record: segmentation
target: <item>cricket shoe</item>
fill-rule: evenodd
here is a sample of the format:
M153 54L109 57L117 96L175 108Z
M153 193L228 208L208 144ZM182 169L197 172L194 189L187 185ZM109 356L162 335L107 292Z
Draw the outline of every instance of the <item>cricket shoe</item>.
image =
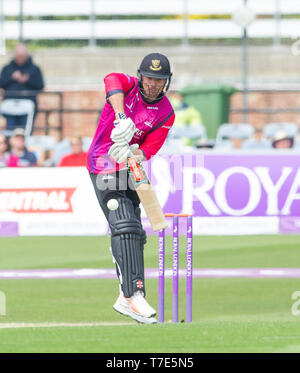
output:
M144 297L142 291L136 291L132 297L128 298L124 297L123 293L121 293L113 307L116 311L122 314L130 317L140 323L148 324L152 324L157 323L157 319L153 317L156 315L156 311L150 306Z

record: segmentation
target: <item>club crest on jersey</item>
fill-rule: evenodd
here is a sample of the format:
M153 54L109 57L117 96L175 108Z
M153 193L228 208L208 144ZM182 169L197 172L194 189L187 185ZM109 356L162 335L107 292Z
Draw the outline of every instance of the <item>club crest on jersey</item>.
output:
M150 69L154 71L158 71L162 69L162 66L160 64L160 60L152 60L152 66L151 64Z
M144 131L142 130L137 129L134 134L134 137L141 137L144 133Z

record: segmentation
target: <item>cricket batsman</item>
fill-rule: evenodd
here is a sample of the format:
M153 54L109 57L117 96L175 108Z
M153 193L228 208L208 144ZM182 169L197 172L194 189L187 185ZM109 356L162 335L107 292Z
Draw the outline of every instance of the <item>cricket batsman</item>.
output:
M87 165L97 198L107 220L111 231L111 251L120 285L120 293L113 307L117 312L130 317L138 322L148 324L156 323L156 312L148 303L145 298L144 263L144 257L143 252L146 241L146 233L143 229L141 219L140 200L135 190L131 188L128 174L127 159L133 156L140 160L148 160L157 153L164 143L170 129L174 123L175 115L166 93L170 85L172 75L168 58L160 53L152 53L144 57L137 71L137 78L123 73L111 73L104 78L106 100L93 141L88 152ZM111 208L112 200L116 205Z

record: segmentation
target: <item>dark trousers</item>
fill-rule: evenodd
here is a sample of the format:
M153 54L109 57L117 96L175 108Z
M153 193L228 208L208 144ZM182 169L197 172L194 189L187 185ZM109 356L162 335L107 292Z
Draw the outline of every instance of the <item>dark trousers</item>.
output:
M135 210L138 206L139 208L140 201L138 196L135 190L130 188L130 182L127 170L122 170L115 173L107 174L100 174L98 175L90 173L90 175L94 188L99 204L104 213L106 218L109 223L108 216L110 211L107 206L107 202L111 199L126 198L130 199Z
M146 241L146 233L142 227L139 205L140 201L136 191L130 188L128 184L128 174L126 169L112 174L100 175L90 174L90 175L98 201L109 225L111 232L111 252L116 263L116 269L123 293L125 297L131 297L136 291L141 290L145 295L144 262L143 252ZM107 206L107 202L111 199L117 199L120 205L116 211L110 211Z
M27 120L27 115L17 115L19 116L13 115L4 115L4 116L6 119L6 129L10 131L12 131L17 128L21 128L25 129L26 124Z

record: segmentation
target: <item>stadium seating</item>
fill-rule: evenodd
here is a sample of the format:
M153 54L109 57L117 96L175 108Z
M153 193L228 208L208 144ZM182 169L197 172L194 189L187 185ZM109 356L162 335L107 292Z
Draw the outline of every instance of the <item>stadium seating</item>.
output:
M276 133L281 130L288 134L289 136L294 137L298 135L299 129L297 124L289 122L282 122L284 123L277 122L273 122L266 125L265 125L263 130L263 134L265 138L272 138L275 134Z
M25 144L28 150L34 152L38 160L38 165L43 165L49 153L49 152L53 151L54 148L57 142L55 136L44 135L42 136L27 136L25 139Z
M239 140L243 141L247 140L253 136L255 129L251 124L247 123L240 123L234 124L228 123L224 123L219 127L217 132L215 148L222 148L229 149L233 148L233 143L229 140Z
M259 141L253 137L251 137L243 142L242 147L242 149L249 150L264 150L271 149L272 147L271 141L268 139L262 138L261 141Z
M173 139L182 138L186 138L193 139L198 138L205 139L207 138L206 129L203 124L198 124L196 125L192 124L194 125L178 126L173 126L170 131L169 133L169 137Z
M59 162L62 157L67 154L71 152L71 146L69 138L66 138L61 141L57 143L53 149L53 151L52 155L50 159L46 160L45 165L46 166L56 166ZM83 150L87 152L92 141L92 137L84 137L82 138L83 146Z
M28 148L31 147L41 147L43 150L48 151L53 150L57 142L56 138L53 136L48 135L45 135L41 136L28 136L26 139L26 145Z
M31 134L33 124L34 110L34 102L28 99L4 99L1 104L0 111L1 111L1 115L12 115L16 116L27 115L27 120L25 128L25 135L28 136ZM6 130L4 134L7 136L10 136L12 131L11 131Z

